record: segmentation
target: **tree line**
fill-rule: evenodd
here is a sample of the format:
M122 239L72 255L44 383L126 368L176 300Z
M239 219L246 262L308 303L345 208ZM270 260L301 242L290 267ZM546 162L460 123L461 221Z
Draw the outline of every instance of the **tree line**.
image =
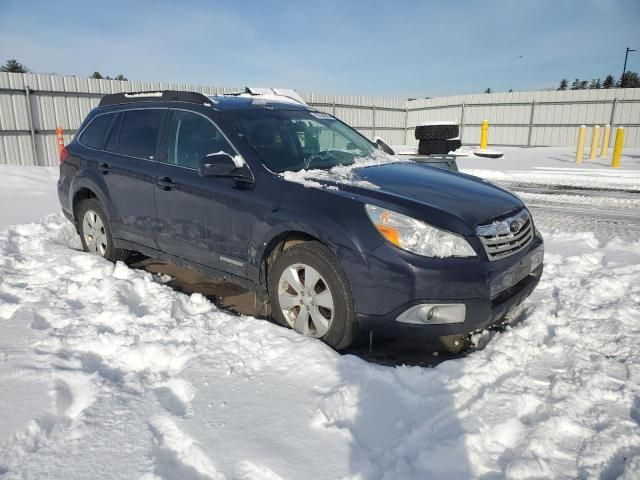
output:
M562 79L557 90L561 91L566 90L602 89L619 88L640 88L640 80L638 75L636 72L628 71L616 81L611 74L607 75L604 80L597 78L590 80L583 80L575 78L569 87L568 79Z
M567 79L562 79L557 90L561 91L566 90L600 89L619 88L640 88L640 79L638 73L628 71L616 81L611 74L607 75L603 81L599 78L595 78L590 81L575 78L570 87ZM8 59L4 65L0 69L1 72L23 73L28 73L29 69L24 65L15 59ZM104 76L98 71L96 71L88 78L126 81L128 80L123 74L119 74L113 77L108 76ZM484 93L492 93L491 89L487 88Z
M29 73L30 71L27 66L21 63L15 59L8 59L4 65L0 67L0 72L23 73ZM128 80L123 74L119 74L113 77L107 76L103 76L100 72L96 71L88 78L126 81Z

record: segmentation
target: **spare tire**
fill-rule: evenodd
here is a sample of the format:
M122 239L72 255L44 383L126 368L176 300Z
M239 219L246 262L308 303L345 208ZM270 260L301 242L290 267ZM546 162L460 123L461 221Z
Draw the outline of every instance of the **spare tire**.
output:
M458 150L461 146L461 140L459 139L451 139L446 141L448 146L449 151L454 151Z
M447 140L419 140L418 152L420 155L443 154L450 152Z
M415 138L418 140L443 140L455 138L459 136L459 126L454 124L437 124L433 125L420 125L415 127Z

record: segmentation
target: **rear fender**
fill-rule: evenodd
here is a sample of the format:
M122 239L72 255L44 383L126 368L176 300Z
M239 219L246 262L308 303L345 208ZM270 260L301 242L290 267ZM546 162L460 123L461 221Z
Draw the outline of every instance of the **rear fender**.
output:
M69 211L73 212L73 202L77 193L83 189L87 189L93 192L98 199L109 221L112 222L118 217L102 174L88 167L84 167L79 170L75 176L71 184L69 199Z

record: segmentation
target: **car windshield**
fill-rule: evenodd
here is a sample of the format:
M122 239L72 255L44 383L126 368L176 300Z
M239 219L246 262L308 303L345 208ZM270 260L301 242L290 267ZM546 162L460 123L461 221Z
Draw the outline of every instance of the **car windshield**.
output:
M376 147L359 133L326 113L310 111L275 110L229 112L224 115L240 134L244 135L257 152L264 164L271 170L278 173L306 169L329 169L338 165L352 165L357 158L372 158L377 151Z

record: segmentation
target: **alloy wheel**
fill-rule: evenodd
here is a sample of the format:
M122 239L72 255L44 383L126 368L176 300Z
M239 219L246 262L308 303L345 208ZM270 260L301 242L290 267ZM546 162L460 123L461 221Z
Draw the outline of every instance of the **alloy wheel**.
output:
M94 210L87 210L83 217L82 232L89 252L103 256L105 255L108 247L108 241L105 227L101 218Z
M281 275L278 285L278 295L279 307L290 326L295 330L305 335L317 338L324 336L329 329L333 320L335 310L333 297L326 281L318 271L309 265L299 263L287 267Z

